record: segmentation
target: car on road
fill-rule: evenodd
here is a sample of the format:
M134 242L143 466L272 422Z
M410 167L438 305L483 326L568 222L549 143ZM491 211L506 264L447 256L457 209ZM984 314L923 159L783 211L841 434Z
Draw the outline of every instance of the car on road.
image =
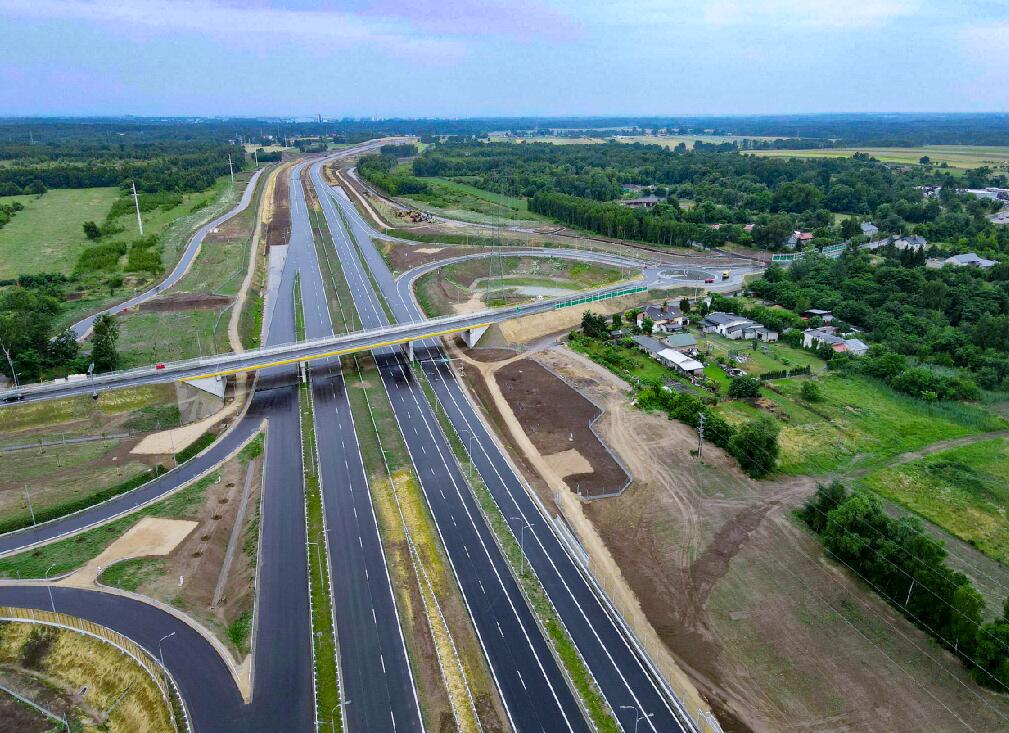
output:
M160 362L155 365L155 369L157 370L161 370L166 368L166 367L165 363Z
M715 278L711 277L704 279L705 284L711 284L715 282Z

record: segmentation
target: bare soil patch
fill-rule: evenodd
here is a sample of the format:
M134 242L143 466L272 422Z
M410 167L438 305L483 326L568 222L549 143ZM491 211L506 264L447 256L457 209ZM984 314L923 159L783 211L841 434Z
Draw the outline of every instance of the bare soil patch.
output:
M144 302L137 307L140 312L169 312L208 309L217 310L230 304L232 299L228 297L208 294L192 293L163 296L153 300Z
M706 445L704 462L689 455L697 440L691 428L630 406L623 382L567 350L555 349L537 356L601 405L605 413L596 425L600 434L629 468L635 481L621 496L585 504L584 510L661 641L679 661L714 708L725 731L1004 730L1009 722L1009 700L976 686L960 663L902 618L849 573L824 557L820 545L790 514L813 489L813 480L802 477L781 481L752 482L718 448Z
M520 359L501 367L495 374L495 378L510 407L537 449L549 460L553 457L569 489L585 497L596 497L620 492L629 480L627 474L592 430L592 424L601 414L598 407L540 364L529 359ZM572 451L576 451L580 460L575 460Z
M468 357L476 361L487 363L503 361L514 357L521 352L510 349L488 348L479 348L469 349L465 352Z
M421 266L463 255L488 252L491 248L478 247L422 245L423 244L412 245L380 240L377 243L391 270L395 273L402 273Z
M272 193L272 198L270 202L266 241L268 247L276 245L283 245L289 243L291 224L289 189L289 172L285 169L278 175L274 177Z

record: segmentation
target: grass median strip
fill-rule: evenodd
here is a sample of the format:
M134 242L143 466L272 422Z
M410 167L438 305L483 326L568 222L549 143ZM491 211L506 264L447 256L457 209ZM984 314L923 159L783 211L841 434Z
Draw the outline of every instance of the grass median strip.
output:
M506 519L477 470L472 470L471 459L462 440L438 399L423 369L413 369L460 466L469 466L470 470L463 473L479 505L502 548L513 574L545 631L553 649L597 731L601 733L618 733L620 729L608 704L595 683L585 662L572 640L535 573L523 559L521 547Z
M371 491L390 570L405 628L410 630L408 648L425 704L424 714L432 727L449 713L462 731L500 728L501 716L495 703L495 690L442 546L382 383L371 356L356 359L356 375L348 379L348 393ZM422 637L429 634L435 655L426 650Z
M355 249L360 260L362 268L367 276L371 286L379 301L382 308L390 323L395 323L397 320L395 315L383 294L382 290L369 267L363 251L343 210L338 204L336 207L347 234Z
M330 722L333 730L343 730L337 656L338 652L333 614L321 487L318 467L313 404L308 381L299 384L299 404L307 535L306 558L308 563L315 689L316 723ZM302 304L300 276L296 276L294 287L295 315L295 327L298 340L304 340L306 329Z

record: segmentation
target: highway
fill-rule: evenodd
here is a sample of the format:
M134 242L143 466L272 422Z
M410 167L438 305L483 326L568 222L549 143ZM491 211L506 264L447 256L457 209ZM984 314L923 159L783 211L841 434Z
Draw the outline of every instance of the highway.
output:
M391 724L396 731L423 731L419 707L365 471L338 358L313 363L311 381L322 488L333 603L340 652L342 695L353 703L344 707L347 729L355 731L384 730ZM319 338L333 335L333 327L300 177L304 163L291 169L291 239L285 268L299 273L307 338Z
M415 466L415 470L486 655L511 723L518 731L584 731L588 728L576 702L492 535L462 478L444 437L434 421L416 382L399 380L398 351L386 348L374 353ZM355 305L365 328L380 327L387 320L349 235L343 225L316 164L311 171L348 285L355 294ZM371 242L361 240L368 249Z
M261 370L246 414L207 451L142 487L74 515L0 537L0 555L16 552L39 543L67 537L162 497L220 463L256 431L264 418L268 421L258 571L252 703L244 705L232 677L215 648L189 625L152 605L110 593L53 587L56 610L95 621L130 637L156 656L160 637L176 632L161 649L167 668L181 690L194 730L205 733L292 730L314 730L314 712L311 627L308 599L305 522L296 365ZM275 314L265 341L270 345L294 340L293 289L301 258L296 254L286 267L276 292L268 295ZM48 592L43 585L11 582L0 584L0 605L50 608Z
M94 591L54 588L57 609L96 621L128 635L156 654L158 637L179 632L164 648L165 664L180 687L196 731L310 730L314 721L310 621L296 363L307 355L317 357L311 372L336 627L338 640L348 730L423 730L419 708L337 354L332 354L332 327L297 167L291 171L292 237L279 289L267 297L273 314L264 352L292 354L260 370L248 411L225 436L204 453L145 486L70 517L0 537L0 555L70 535L156 499L215 466L268 419L263 497L252 704L244 706L226 668L208 641L171 614L128 598ZM424 395L399 350L390 345L375 349L376 358L425 494L514 729L588 731L580 709L468 488ZM621 706L632 705L651 716L641 728L666 731L683 730L647 668L576 564L572 561L450 371L442 364L425 366L453 424L469 441L478 468L505 514L526 523L526 554L624 729L633 730L633 714ZM400 290L369 239L370 232L349 201L324 183L317 163L310 170L363 324L372 334L356 334L357 348L444 330L444 323L425 323L415 304ZM48 595L42 586L2 584L0 604L47 608ZM293 294L296 275L300 279L310 341L295 347ZM391 328L364 267L369 267L398 319L415 322ZM343 210L360 245L363 262L336 210ZM89 392L94 386L69 383L67 387ZM440 356L440 345L431 340L426 347ZM555 305L541 302L531 306L545 311ZM483 323L477 317L463 327Z
M683 731L682 717L663 693L662 684L637 652L633 639L628 637L558 539L528 489L522 483L451 371L445 365L426 365L440 401L464 441L475 443L474 458L478 469L506 517L516 516L526 527L526 555L624 729L633 731L636 715L632 707L650 715L640 727L655 731ZM426 472L442 486L461 484L457 465L444 449L433 463L422 459L430 443L443 444L443 437L434 431L411 443L410 435L433 423L431 412L404 360L398 354L389 356L383 375L423 481ZM413 300L405 301L382 258L370 242L371 230L341 191L328 189L330 201L344 210L374 278L388 298L388 302L398 319L408 321L424 318ZM361 268L345 268L348 279L355 270L358 274L351 287L356 294L371 289L369 280L360 274ZM440 344L429 343L432 354L443 359ZM431 503L437 517L436 502ZM372 316L379 321L380 312Z

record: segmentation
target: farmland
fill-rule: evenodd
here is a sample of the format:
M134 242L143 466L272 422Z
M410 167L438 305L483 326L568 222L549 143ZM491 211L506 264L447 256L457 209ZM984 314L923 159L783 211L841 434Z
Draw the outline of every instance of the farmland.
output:
M814 158L834 158L849 157L858 152L865 153L884 162L902 164L918 164L921 157L928 156L933 164L947 163L951 168L964 170L981 166L1003 167L1009 164L1009 146L928 145L917 147L902 147L890 148L882 147L814 149L806 150L768 150L752 151L751 154L764 157Z

